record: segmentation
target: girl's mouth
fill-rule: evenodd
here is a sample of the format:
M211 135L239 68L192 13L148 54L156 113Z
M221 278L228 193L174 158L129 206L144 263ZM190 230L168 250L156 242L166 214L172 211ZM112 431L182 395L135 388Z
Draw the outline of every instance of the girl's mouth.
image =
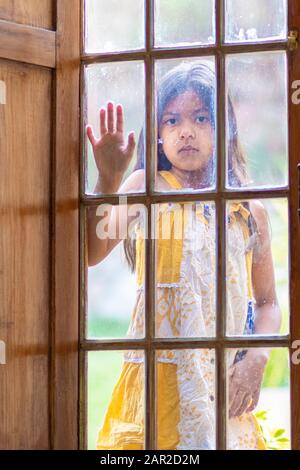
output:
M179 151L179 153L182 152L191 153L200 151L198 149L193 147L190 145L186 145L182 147Z

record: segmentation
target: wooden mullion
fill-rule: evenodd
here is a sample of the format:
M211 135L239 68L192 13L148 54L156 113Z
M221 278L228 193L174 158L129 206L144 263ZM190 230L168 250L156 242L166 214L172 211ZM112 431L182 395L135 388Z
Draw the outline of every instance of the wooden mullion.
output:
M85 37L86 29L85 18L86 4L86 0L81 0L81 10L80 29L80 52L81 60L85 55ZM82 64L82 59L81 62Z
M87 253L86 230L86 223L87 207L81 203L80 206L80 218L79 222L80 226L80 284L79 291L80 295L79 314L79 328L80 344L86 339L87 321L87 309L88 301L87 297L88 287L88 272ZM88 352L80 347L79 354L79 449L83 450L88 448L88 417L87 413L88 407ZM87 165L86 154L87 156L87 143L85 137L84 125L87 112L87 106L85 98L86 95L85 90L86 85L85 78L85 65L80 63L80 87L79 91L80 95L79 99L80 101L80 140L79 144L80 148L80 165L79 184L80 198L82 198L85 192L85 181ZM80 22L80 44L81 56L84 52L85 44L85 0L80 0L81 9Z
M80 346L86 340L87 314L87 309L88 301L87 297L88 287L88 275L87 254L86 231L86 208L81 204L80 209L80 285L79 290L80 294L79 315L79 331L80 339L79 362L79 449L83 450L87 448L88 436L87 430L88 422L87 416L88 384L88 350Z
M216 124L217 132L217 159L216 163L217 167L217 179L216 183L217 195L215 202L216 206L216 225L217 229L216 234L216 283L217 287L216 292L216 330L217 346L215 350L216 358L216 388L217 392L216 409L216 449L226 449L226 397L225 364L224 349L222 345L225 337L226 325L225 292L224 279L225 281L225 262L226 252L225 239L226 235L225 228L225 203L222 195L225 190L225 160L226 156L225 147L225 105L224 57L222 49L224 34L224 4L222 0L216 2L216 98L217 120Z
M225 347L238 349L241 348L251 348L264 347L268 348L275 347L291 347L291 340L289 336L255 336L252 338L248 336L242 337L228 337L223 339L213 338L156 338L152 340L152 349L157 350L183 349L208 348L220 348ZM81 344L81 349L85 351L119 350L125 350L129 349L140 350L147 348L147 339L123 339L109 340L84 340Z
M156 409L155 394L155 353L152 346L152 342L155 335L155 292L154 288L155 284L155 248L154 241L151 235L153 229L152 224L152 210L151 197L146 199L147 221L145 247L145 327L145 342L146 346L145 353L145 408L144 429L145 449L150 450L156 448L156 413L153 411ZM153 159L153 143L155 140L153 115L152 111L154 103L154 64L151 52L153 45L154 17L153 2L150 0L145 2L145 38L147 55L145 59L146 110L146 153L145 157L146 181L146 194L149 195L153 190L153 182L155 177Z
M88 351L81 349L79 353L80 376L79 381L79 450L86 450L88 447L88 410Z
M232 191L226 191L222 192L212 191L192 193L180 192L156 193L152 195L148 195L139 193L130 193L122 195L110 195L88 196L83 196L82 203L86 206L93 206L105 203L107 203L118 206L120 197L126 197L128 204L135 203L139 203L147 205L163 202L189 202L205 201L232 200L238 200L273 198L288 198L290 194L289 189L275 189L270 191L264 190Z
M154 59L169 59L174 58L197 57L201 56L214 55L217 50L225 54L238 54L250 52L258 52L287 50L287 40L277 40L265 42L250 43L223 44L219 46L213 45L204 46L176 47L156 48L149 51L143 49L139 50L90 54L85 54L81 56L81 62L87 64L105 62L144 60L150 57Z

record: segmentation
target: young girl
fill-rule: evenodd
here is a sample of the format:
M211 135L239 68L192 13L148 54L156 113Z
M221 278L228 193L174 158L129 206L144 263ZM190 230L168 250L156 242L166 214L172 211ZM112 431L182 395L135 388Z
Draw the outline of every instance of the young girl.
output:
M156 337L211 337L215 335L216 317L215 296L216 272L215 205L211 202L162 203L157 206L157 233L156 310ZM187 190L212 187L215 181L215 74L210 62L204 60L183 63L167 73L161 82L158 91L158 153L156 189L160 191ZM259 201L229 203L227 216L226 305L228 335L259 334L278 333L281 321L274 284L274 275L266 211ZM213 351L206 349L156 351L157 389L157 449L215 449L215 360ZM268 350L251 348L246 351L227 350L228 377L228 438L227 445L229 449L266 449L265 444L253 412L258 402L264 370L268 356ZM144 357L142 351L124 351L124 362L101 428L98 434L97 449L144 449ZM91 127L87 126L87 135L93 147L94 156L99 172L95 193L134 192L144 190L144 152L142 134L138 146L138 160L134 171L120 187L121 180L131 160L135 146L134 134L130 133L125 145L123 133L123 112L121 104L117 106L115 119L113 103L108 103L107 108L100 111L100 139L96 139ZM137 278L137 297L128 331L128 338L140 338L144 336L144 237L141 217L128 217L128 225L134 228L134 235L124 241L126 257ZM247 184L246 162L239 143L234 109L228 95L228 184L239 187ZM94 209L90 209L88 215L88 254L90 267L103 259L121 239L99 239L96 235L96 226L99 221ZM108 215L111 223L116 225L125 215L126 208L113 206ZM168 215L170 236L162 237L162 226ZM174 236L179 223L182 237Z

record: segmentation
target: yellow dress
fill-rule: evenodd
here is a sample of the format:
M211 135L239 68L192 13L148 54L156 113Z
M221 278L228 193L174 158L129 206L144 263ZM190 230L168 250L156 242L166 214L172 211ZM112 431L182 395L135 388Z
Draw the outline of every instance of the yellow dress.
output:
M156 336L161 338L184 337L215 337L215 299L216 291L215 250L215 208L213 203L189 202L185 203L160 203L156 208L157 269L156 278ZM215 448L215 399L216 395L215 378L215 359L213 350L203 349L158 351L156 355L157 441L157 449L200 450ZM97 437L96 449L102 450L144 450L144 357L141 351L124 351L123 366ZM231 203L228 218L227 241L227 333L231 335L243 335L246 323L248 302L252 297L251 272L252 252L246 250L249 234L247 219L250 213L242 204ZM228 420L227 431L227 449L266 449L265 443L253 412ZM144 235L141 225L135 224L136 246L136 262L137 296L127 334L128 338L143 338L144 332ZM159 172L175 190L182 186L169 171ZM233 364L236 352L228 349L227 356L228 365ZM166 227L171 229L169 233L165 232Z

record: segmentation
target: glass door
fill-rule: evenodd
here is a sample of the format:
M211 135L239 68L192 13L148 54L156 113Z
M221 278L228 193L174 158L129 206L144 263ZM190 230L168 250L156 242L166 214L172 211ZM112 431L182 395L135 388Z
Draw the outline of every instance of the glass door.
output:
M297 215L296 123L298 110L290 98L290 88L296 74L297 32L291 26L297 18L295 2L283 0L246 1L242 0L204 1L89 0L84 2L82 11L81 108L82 149L81 190L81 448L114 450L139 449L258 449L265 450L298 448L299 432L294 402L300 388L296 384L299 373L294 359L299 320L296 316L297 288L297 261L293 257L299 230Z

